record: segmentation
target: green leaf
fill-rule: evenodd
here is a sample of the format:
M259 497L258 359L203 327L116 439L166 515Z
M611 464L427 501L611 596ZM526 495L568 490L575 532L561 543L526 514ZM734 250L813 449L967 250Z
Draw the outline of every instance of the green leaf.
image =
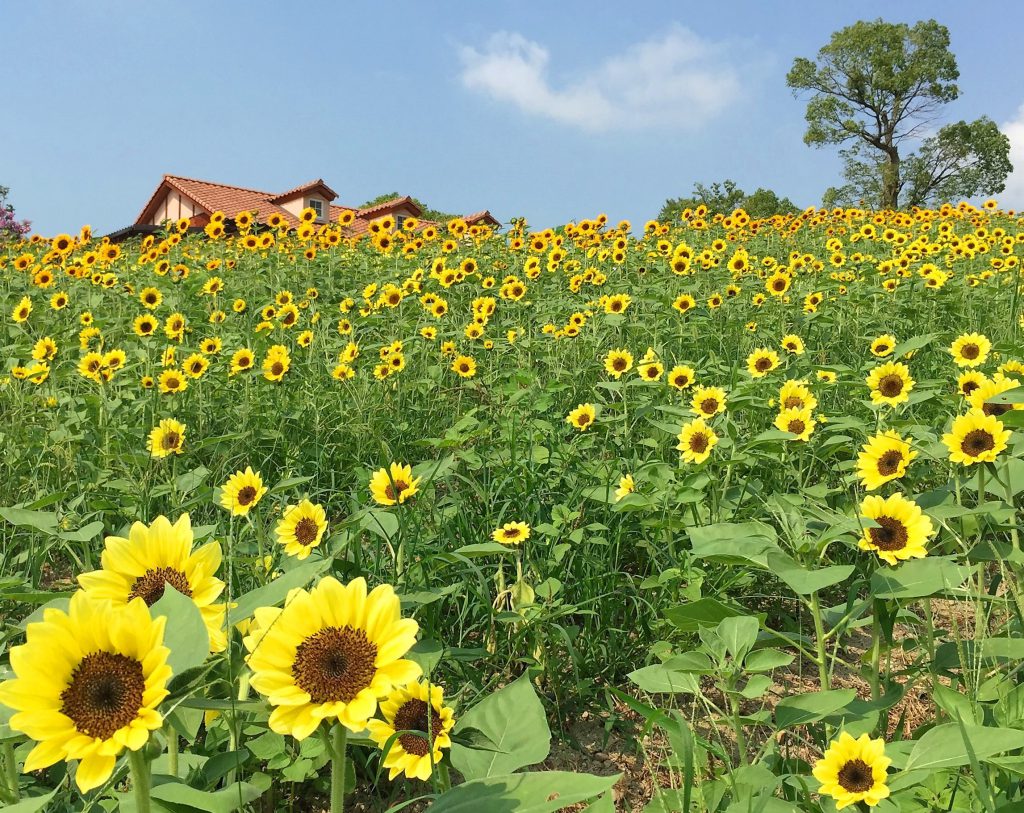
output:
M31 527L48 534L55 533L57 528L57 519L54 512L36 511L13 507L0 508L0 516L13 525L21 527Z
M470 749L456 743L452 745L451 756L453 766L469 780L506 774L543 761L550 751L550 734L544 709L536 695L528 674L526 673L514 682L486 697L463 714L455 729L456 733L466 729L478 729L499 751L487 751Z
M213 813L231 813L260 798L263 792L257 787L248 783L237 783L218 791L202 791L176 781L153 786L151 793L152 799L175 805L183 806L188 809Z
M653 664L631 672L626 676L635 684L644 691L654 694L661 693L678 693L697 694L699 690L698 680L693 673L673 669L667 664Z
M150 607L150 614L154 619L163 616L167 617L163 644L171 650L168 660L174 675L179 675L204 663L209 653L209 636L199 609L192 599L180 593L167 583L162 597Z
M593 798L611 790L621 775L599 777L589 774L551 771L506 775L490 776L456 786L436 799L430 807L431 813L478 813L482 811L526 813L551 813Z
M767 556L769 552L781 552L775 540L775 532L770 526L755 522L745 523L719 523L714 525L689 528L688 532L694 557L729 564L754 564L767 569Z
M905 766L905 772L924 769L933 770L966 765L970 761L965 741L966 736L976 757L981 760L991 756L1024 747L1024 730L973 725L967 725L962 728L955 722L934 727L925 733L913 748Z
M738 662L742 661L757 639L760 624L757 618L750 616L725 618L716 629L718 635L724 644L729 654Z
M920 598L955 589L972 573L972 567L958 565L953 557L925 557L927 558L909 560L896 567L880 567L871 577L871 594L877 599L906 598Z
M304 586L328 567L329 559L310 559L283 574L266 585L248 592L237 599L229 609L229 618L232 625L249 617L260 607L277 605L284 601L289 591L295 588Z
M665 617L682 632L695 632L702 626L715 627L723 619L747 614L744 610L724 603L714 598L703 598L696 601L666 610Z
M498 555L514 553L517 549L516 546L506 545L496 542L486 542L467 545L458 549L453 553L469 558L474 558L491 555Z
M394 513L381 509L368 509L361 519L360 527L373 533L387 541L391 541L398 533L400 525L398 518Z
M14 804L5 806L0 809L4 813L36 813L36 811L42 810L53 797L57 793L57 789L54 790L47 794L25 798Z
M818 721L843 709L857 697L855 689L835 689L785 697L777 705L775 715L778 728L783 729Z
M855 570L855 565L835 565L813 569L808 569L783 552L771 552L766 556L769 569L799 595L810 595L825 588L845 581Z
M786 666L794 660L794 656L777 649L767 648L753 651L745 658L743 666L746 672L762 672Z

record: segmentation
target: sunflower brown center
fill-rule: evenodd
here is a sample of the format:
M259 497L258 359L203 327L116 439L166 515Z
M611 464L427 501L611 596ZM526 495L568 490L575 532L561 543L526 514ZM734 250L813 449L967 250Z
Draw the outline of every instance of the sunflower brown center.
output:
M979 385L976 381L968 380L963 383L961 387L961 391L965 396L971 394L974 390L978 389Z
M796 435L802 435L806 429L806 425L804 421L800 419L792 419L788 425L788 431Z
M770 358L764 357L760 357L755 361L754 366L757 371L762 372L768 371L771 367L772 362Z
M980 348L977 344L971 343L967 343L962 346L960 352L961 356L966 359L973 360L978 358L980 354Z
M79 732L105 740L133 721L142 705L145 682L141 662L120 654L99 651L85 656L72 673L70 682L61 695L61 712L71 719Z
M249 506L254 500L258 490L252 486L245 486L239 490L236 497L237 503L241 506Z
M319 529L317 523L312 518L304 517L296 524L294 532L295 538L298 543L304 546L309 546L315 541Z
M274 375L282 375L284 371L283 364L278 361L272 364L271 369L271 373Z
M161 445L164 450L174 450L180 447L181 441L181 437L176 431L168 431L162 438Z
M902 378L895 374L889 374L882 377L878 383L878 390L884 396L890 398L897 396L902 392L904 385Z
M800 396L795 395L791 395L784 401L783 406L785 408L803 408L804 405L803 400Z
M186 575L181 571L168 567L160 567L146 571L143 575L136 578L128 597L129 601L137 597L142 597L148 606L151 606L162 598L167 582L180 593L188 597L193 595Z
M898 450L888 450L879 457L877 463L877 469L879 474L883 476L891 476L897 472L903 459L902 453Z
M967 433L961 443L961 450L964 454L974 457L979 456L995 447L995 442L993 436L987 431L980 429L976 429Z
M1009 404L983 403L982 410L986 415L999 417L1009 411L1013 407Z
M837 777L838 782L843 789L851 793L861 793L870 789L874 784L872 768L862 760L856 759L846 762L839 771Z
M378 652L376 645L369 641L364 631L346 626L342 627L328 627L306 638L297 648L292 673L297 685L310 695L311 702L315 704L338 701L349 703L363 690L369 687L375 673L374 663Z
M418 699L412 699L405 702L396 712L393 724L396 731L417 732L423 732L423 734L406 733L399 736L398 740L406 753L420 757L428 755L429 745L427 739L422 735L429 733L431 743L443 729L443 725L439 715L435 711L431 710L428 729L428 708L426 702Z
M520 534L519 529L515 528L508 529L503 529L502 534L503 538L507 540L513 541L519 538Z
M701 411L706 414L714 414L717 410L719 405L717 399L713 398L707 398L701 401L700 406Z
M689 442L689 448L694 452L698 454L702 453L708 449L708 438L704 433L698 432L691 435Z
M882 516L874 518L879 527L873 527L868 530L873 543L880 551L894 551L901 550L906 547L908 540L907 528L900 521L890 517Z
M617 371L621 371L625 370L626 366L626 360L621 357L616 357L612 363L612 367Z

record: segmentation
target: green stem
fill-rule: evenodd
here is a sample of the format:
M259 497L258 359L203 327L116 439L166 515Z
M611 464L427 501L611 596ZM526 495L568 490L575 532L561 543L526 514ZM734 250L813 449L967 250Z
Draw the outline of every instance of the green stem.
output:
M179 767L179 748L178 735L172 724L168 724L166 731L168 760L168 770L169 774L177 778Z
M730 691L729 698L734 730L739 758L742 767L748 764L746 739L740 717L740 710L738 700L734 692Z
M150 797L151 784L150 767L144 755L144 748L136 751L128 750L128 755L135 803L138 813L151 813Z
M20 799L19 784L19 777L16 758L11 740L5 740L0 747L0 753L3 759L4 775L9 793L13 797L13 801L16 802Z
M877 609L877 605L873 608L872 617L872 628L871 661L869 680L871 685L871 692L872 700L877 701L880 696L880 658L881 640Z
M331 813L343 813L345 805L346 759L348 731L346 727L340 723L336 723L331 735L331 749L332 753L331 774L331 798L330 809Z
M815 630L815 639L817 654L817 660L821 690L827 690L831 687L827 661L826 638L823 624L819 597L816 591L811 594L811 609Z

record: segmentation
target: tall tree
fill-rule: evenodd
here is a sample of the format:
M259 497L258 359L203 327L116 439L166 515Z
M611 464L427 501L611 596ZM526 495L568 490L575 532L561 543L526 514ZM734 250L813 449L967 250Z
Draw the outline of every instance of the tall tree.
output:
M948 125L927 137L922 136L933 128L943 106L957 98L959 72L946 27L931 19L911 26L879 20L858 22L834 33L829 43L818 51L817 59L796 58L786 80L796 95L808 94L806 143L812 146L847 145L842 152L848 186L825 195L835 200L854 195L885 208L920 204L940 196L969 196L1001 192L1011 170L1008 140L988 118ZM907 142L921 142L916 154L905 151Z

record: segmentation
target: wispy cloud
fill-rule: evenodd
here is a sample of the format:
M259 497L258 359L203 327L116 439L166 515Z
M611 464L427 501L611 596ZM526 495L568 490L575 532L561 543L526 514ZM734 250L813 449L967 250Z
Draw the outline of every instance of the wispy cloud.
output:
M1015 169L1006 180L1006 188L999 198L1002 205L1007 208L1024 209L1024 103L1018 108L1015 118L1001 125L1000 129L1010 139L1010 161Z
M563 82L552 78L550 69L551 55L549 49L514 32L500 32L492 35L482 47L465 46L460 49L462 85L497 101L511 104L523 112L592 131L662 127L700 128L737 100L741 94L740 72L726 45L707 41L682 26L672 25L663 35L640 42Z

